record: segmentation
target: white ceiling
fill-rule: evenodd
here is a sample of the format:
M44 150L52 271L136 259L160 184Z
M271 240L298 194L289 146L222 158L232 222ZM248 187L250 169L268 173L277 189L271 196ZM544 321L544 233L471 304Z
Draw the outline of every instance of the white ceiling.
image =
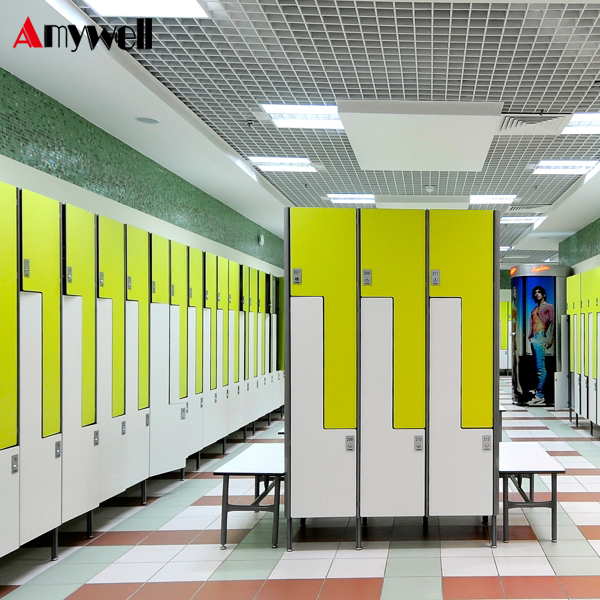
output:
M534 127L527 125L557 115L600 110L600 5L594 4L405 3L371 0L245 0L206 3L211 20L155 19L153 49L127 53L113 50L37 51L11 47L26 15L36 23L58 23L62 19L42 0L22 0L3 7L0 65L278 235L282 233L282 205L326 206L326 193L366 193L399 198L404 206L432 186L431 203L453 195L461 203L468 194L518 194L519 215L543 213L549 217L533 234L527 225L502 225L501 245L516 245L513 255L528 257L516 260L505 254L504 262L532 262L552 256L560 240L600 215L600 203L594 201L595 178L580 189L581 179L573 176L533 176L532 167L542 158L600 158L600 136L556 136L561 119ZM369 101L500 103L503 115L526 125L494 136L481 171L425 170L368 170L362 169L346 131L277 129L268 119L259 118L262 103L334 104L342 100ZM278 173L259 174L246 159L247 155L306 156L319 167L316 174ZM96 23L116 25L130 21L98 18L81 0L74 0ZM160 125L144 126L133 120L139 114L160 119ZM70 0L51 0L72 10ZM72 20L83 18L78 11Z

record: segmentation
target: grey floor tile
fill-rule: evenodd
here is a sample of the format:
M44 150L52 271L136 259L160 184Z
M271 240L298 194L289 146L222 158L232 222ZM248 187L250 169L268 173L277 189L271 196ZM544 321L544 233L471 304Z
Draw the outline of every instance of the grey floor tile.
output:
M385 577L382 592L380 598L382 600L442 600L442 577Z

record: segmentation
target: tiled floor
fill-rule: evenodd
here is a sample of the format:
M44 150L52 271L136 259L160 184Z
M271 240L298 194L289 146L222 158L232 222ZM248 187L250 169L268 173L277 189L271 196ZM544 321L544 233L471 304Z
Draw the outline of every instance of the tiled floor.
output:
M95 511L95 532L93 540L84 539L85 519L74 520L61 529L59 562L48 562L49 551L43 539L0 560L0 598L58 600L62 599L167 600L410 600L520 598L600 598L600 438L591 437L587 420L578 429L569 421L567 411L551 412L539 407L524 408L511 405L508 379L501 382L501 401L508 405L504 417L504 440L538 441L568 469L559 479L559 542L550 542L550 517L548 509L511 510L511 542L492 549L489 544L489 531L479 518L431 518L426 531L419 518L369 519L362 552L354 550L354 523L349 519L308 520L306 529L295 523L294 553L285 553L284 526L281 527L280 548L270 548L272 515L248 513L231 514L228 550L219 549L221 481L210 475L215 466L244 449L243 443L229 444L227 457L216 454L221 448L210 448L197 473L191 460L186 481L180 482L176 473L154 479L148 483L149 504L140 508L137 489L132 489ZM232 479L231 491L236 503L249 504L254 491L253 479ZM247 443L282 443L280 420L262 428ZM549 477L536 480L537 497L548 496Z

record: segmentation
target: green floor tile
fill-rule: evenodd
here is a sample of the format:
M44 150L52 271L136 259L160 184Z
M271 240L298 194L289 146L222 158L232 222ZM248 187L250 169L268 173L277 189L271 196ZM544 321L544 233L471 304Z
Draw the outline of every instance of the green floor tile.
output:
M413 576L417 577L434 576L441 576L441 558L418 558L389 558L386 566L385 577L406 577Z
M416 547L410 542L392 542L389 549L388 558L440 558L441 552L439 542L434 542L438 546L420 547ZM404 544L411 544L409 545L402 545Z
M577 526L563 526L559 525L557 532L557 540L585 540L585 536L581 532ZM540 525L532 525L532 528L536 536L539 541L551 541L551 525L544 526Z
M168 505L153 503L143 510L129 518L159 518L164 517L173 518L190 505L188 503L184 506Z
M541 513L530 513L525 515L527 519L531 525L542 526L551 526L551 513L550 509L547 509L546 514ZM559 526L573 526L574 524L572 520L568 515L569 514L562 512L564 513L557 513L557 522Z
M582 556L573 557L557 556L549 556L548 559L557 576L600 576L600 557Z
M255 560L233 561L226 560L213 574L209 580L261 580L267 578L277 563L279 559L264 559L262 560Z
M79 584L46 584L42 585L27 583L10 593L8 597L12 600L63 600L67 598L82 586Z
M383 583L383 587L380 600L442 600L442 581L441 577L386 577Z
M191 505L195 500L193 497L184 495L185 496L173 496L169 495L161 498L152 503L149 507L181 507L182 510L187 507Z
M544 551L547 556L560 556L579 557L592 556L596 558L597 554L590 544L585 540L563 540L559 539L556 543L549 541L544 541L540 542Z
M277 548L273 548L264 544L248 544L239 545L229 556L226 560L252 560L275 559L279 559L286 552L285 544L281 545Z
M157 530L171 520L171 517L139 518L130 517L113 527L110 531L152 531Z
M29 583L36 584L83 584L106 568L111 563L94 563L90 564L68 563L61 561L34 578Z
M134 546L87 546L81 548L61 561L63 565L66 563L79 564L109 564L115 561L128 551Z

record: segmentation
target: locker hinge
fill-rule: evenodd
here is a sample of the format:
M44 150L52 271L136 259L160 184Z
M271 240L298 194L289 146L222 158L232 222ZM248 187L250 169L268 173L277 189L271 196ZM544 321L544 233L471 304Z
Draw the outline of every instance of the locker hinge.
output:
M171 286L171 296L175 296L175 287L173 283Z
M193 298L193 291L192 287L189 287L189 297L190 299Z

